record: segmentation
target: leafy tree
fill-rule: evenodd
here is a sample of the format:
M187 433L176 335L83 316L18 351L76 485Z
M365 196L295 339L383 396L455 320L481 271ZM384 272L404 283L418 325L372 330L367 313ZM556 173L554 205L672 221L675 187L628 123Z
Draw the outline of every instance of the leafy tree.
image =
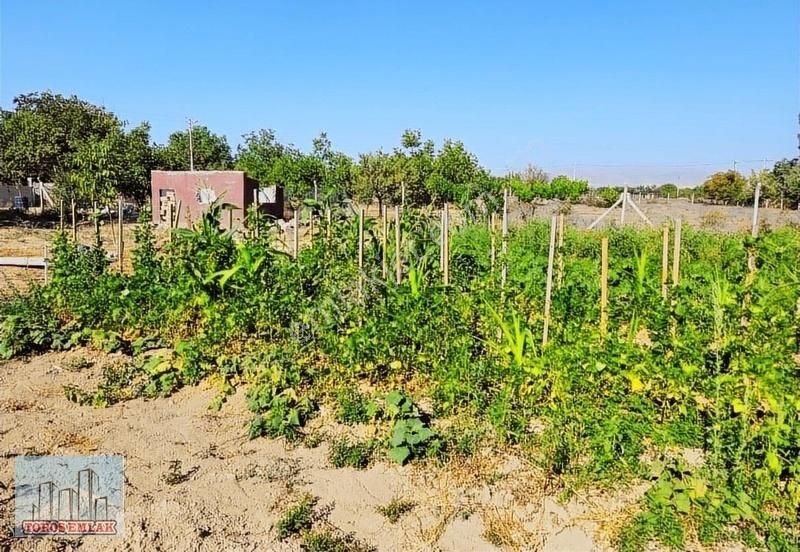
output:
M741 174L735 171L730 170L715 173L706 180L703 185L703 192L705 197L712 200L727 203L738 203L745 199L747 187L747 181Z
M118 180L116 186L118 193L134 200L140 204L145 203L150 193L151 172L156 166L156 151L150 137L150 124L145 122L133 128L124 136L123 150L117 159L122 163L117 175Z
M62 188L62 195L86 199L93 202L98 201L102 203L109 201L116 195L116 185L122 175L123 160L125 148L125 136L118 131L102 139L93 138L84 142L75 153L73 157L73 165L67 174L66 181L68 185L67 189Z
M276 159L271 175L271 181L283 186L286 199L293 208L298 208L302 201L312 193L314 183L322 180L323 167L319 160L311 155L307 155L292 147L287 147L283 155Z
M391 160L391 171L393 180L397 183L398 189L402 185L405 189L405 199L408 204L425 204L430 202L430 196L425 182L434 171L435 157L435 147L433 141L429 140L423 141L419 130L405 130L401 138L401 147L394 150Z
M381 208L390 198L396 198L399 191L395 183L392 158L381 150L375 153L360 154L359 161L357 183L355 197L362 201L377 199Z
M322 133L312 141L313 150L312 156L318 160L322 168L321 180L317 183L321 194L323 198L340 200L347 196L352 194L356 176L356 168L352 159L345 154L334 150L331 141L326 133Z
M232 168L233 162L231 151L225 136L214 134L206 126L194 126L192 132L192 150L195 170L226 170ZM159 166L166 170L186 171L190 169L189 148L189 131L175 131L169 136L167 145L158 151Z
M776 163L773 168L772 175L775 180L776 188L776 195L778 199L782 196L786 204L800 208L800 158L796 158L789 160L785 159Z
M434 162L434 172L426 179L425 183L430 199L436 203L451 202L464 199L467 195L471 183L479 178L484 171L480 166L477 157L473 154L467 151L463 143L459 141L446 140Z
M677 197L679 191L677 185L670 183L657 186L656 193L662 197L669 197L673 198Z
M73 166L73 157L86 141L101 141L122 127L117 117L103 108L82 100L74 96L67 97L47 92L20 95L14 98L14 111L2 111L0 118L0 180L22 183L29 177L47 182L59 180Z
M256 132L252 132L243 136L244 142L237 147L236 169L244 171L251 177L266 185L275 184L276 172L275 168L280 158L287 154L287 148L278 142L274 131L270 129L262 129Z

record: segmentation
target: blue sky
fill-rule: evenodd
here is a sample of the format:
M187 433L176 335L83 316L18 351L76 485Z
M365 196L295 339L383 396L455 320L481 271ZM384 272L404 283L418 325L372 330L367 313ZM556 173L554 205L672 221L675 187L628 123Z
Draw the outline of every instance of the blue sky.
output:
M276 129L280 139L308 149L313 136L325 129L337 148L351 154L396 145L404 128L417 128L438 142L448 137L462 140L496 174L534 163L552 171L589 177L593 183L667 181L690 184L738 159L745 170L761 166L757 159L778 159L797 155L797 114L800 109L800 4L797 0L593 1L372 1L76 1L0 0L0 105L9 109L14 95L47 89L103 104L129 122L151 121L155 141L162 142L190 116L237 144L242 133L264 127Z

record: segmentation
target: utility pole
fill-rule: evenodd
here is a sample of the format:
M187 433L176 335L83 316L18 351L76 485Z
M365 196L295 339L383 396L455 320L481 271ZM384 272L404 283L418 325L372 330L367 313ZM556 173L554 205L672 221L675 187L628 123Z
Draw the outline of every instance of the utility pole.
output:
M197 121L194 121L190 118L187 119L188 125L189 147L189 151L190 171L194 173L193 152L193 124Z

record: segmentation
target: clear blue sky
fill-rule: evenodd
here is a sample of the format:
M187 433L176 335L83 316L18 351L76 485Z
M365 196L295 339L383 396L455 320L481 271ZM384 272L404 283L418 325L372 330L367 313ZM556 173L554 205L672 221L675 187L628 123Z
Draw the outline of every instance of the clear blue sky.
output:
M103 104L129 122L151 121L155 141L162 142L190 116L225 136L234 147L244 132L264 127L276 129L280 139L307 149L317 132L326 130L337 148L351 154L396 145L404 128L417 128L438 142L447 137L462 139L487 167L498 173L533 162L554 172L576 172L599 183L609 179L677 181L686 184L734 160L773 159L796 155L800 93L800 4L799 0L551 1L402 1L139 1L0 0L0 105L9 109L14 95L47 89Z

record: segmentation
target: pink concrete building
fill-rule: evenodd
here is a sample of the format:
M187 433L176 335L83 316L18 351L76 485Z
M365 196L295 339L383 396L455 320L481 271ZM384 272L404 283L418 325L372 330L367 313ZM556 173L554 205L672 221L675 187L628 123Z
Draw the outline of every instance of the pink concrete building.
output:
M204 211L215 201L235 206L232 218L234 227L241 227L247 212L252 206L254 201L258 201L260 212L279 218L283 216L283 190L278 186L264 187L241 171L151 171L152 221L158 225L168 226L171 215L179 227L189 227L200 220ZM226 212L222 218L222 226L227 229L231 218Z

